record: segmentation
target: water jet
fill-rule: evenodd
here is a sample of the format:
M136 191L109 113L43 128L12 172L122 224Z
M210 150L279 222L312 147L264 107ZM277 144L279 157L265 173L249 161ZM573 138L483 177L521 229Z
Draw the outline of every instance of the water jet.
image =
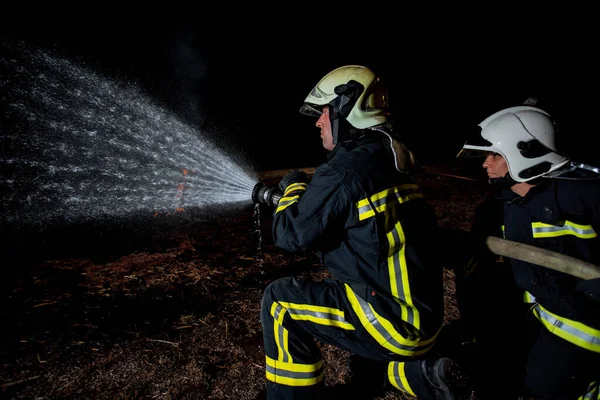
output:
M47 51L20 43L0 43L0 75L11 79L0 79L0 89L5 110L0 136L3 145L0 160L0 199L3 226L44 226L144 216L171 215L189 209L207 209L214 206L226 207L251 204L251 192L259 177L241 155L228 151L206 137L218 128L206 124L200 129L188 124L174 112L164 107L135 84L104 75Z

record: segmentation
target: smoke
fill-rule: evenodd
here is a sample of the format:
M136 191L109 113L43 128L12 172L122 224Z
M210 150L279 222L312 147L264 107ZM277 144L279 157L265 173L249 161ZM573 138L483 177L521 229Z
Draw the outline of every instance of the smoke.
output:
M190 80L194 82L198 81L206 76L207 68L198 52L193 49L194 34L185 30L184 32L178 32L176 36L175 53L175 62L178 69L188 76Z
M203 106L204 84L208 74L208 68L197 48L196 35L190 28L184 28L177 31L174 36L170 53L173 76L175 84L175 102L179 113L191 123L197 125L202 125L205 121L201 111Z
M230 94L223 82L223 76L229 81L229 70L227 61L229 56L222 54L221 43L215 42L211 37L211 32L194 24L188 24L176 30L169 45L170 66L172 79L171 86L168 90L171 94L171 102L175 108L178 115L190 125L196 127L203 132L205 138L220 147L225 149L242 164L249 165L255 164L248 152L250 146L248 132L243 130L240 125L239 117L242 110L237 109L231 110L227 105Z

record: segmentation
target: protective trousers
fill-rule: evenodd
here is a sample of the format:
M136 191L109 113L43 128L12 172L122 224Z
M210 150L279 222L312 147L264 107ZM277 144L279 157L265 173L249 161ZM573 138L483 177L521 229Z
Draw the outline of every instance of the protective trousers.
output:
M596 400L600 399L600 354L577 346L551 333L538 322L535 318L531 316L529 335L532 342L528 356L525 384L531 395L537 400L558 400L591 399Z
M280 279L267 286L262 300L261 317L266 358L267 399L323 399L324 385L324 368L320 348L315 340L333 345L361 357L381 361L382 367L380 373L376 373L372 382L374 390L383 387L403 391L424 400L431 398L429 393L427 379L421 367L421 359L405 358L391 353L375 341L361 325L358 318L347 301L343 286L338 281L327 281L315 282L290 277Z

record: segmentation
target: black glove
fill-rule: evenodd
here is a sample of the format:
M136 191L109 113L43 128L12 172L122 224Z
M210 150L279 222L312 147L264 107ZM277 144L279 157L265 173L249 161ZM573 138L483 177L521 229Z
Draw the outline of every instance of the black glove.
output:
M282 178L279 184L279 187L283 193L289 185L296 183L308 183L308 178L307 174L303 171L299 170L292 170L286 175Z

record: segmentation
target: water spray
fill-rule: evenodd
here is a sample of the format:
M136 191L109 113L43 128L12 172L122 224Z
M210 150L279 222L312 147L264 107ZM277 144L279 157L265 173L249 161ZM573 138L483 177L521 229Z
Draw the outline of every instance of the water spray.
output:
M0 226L44 225L120 219L136 216L169 215L186 210L244 206L251 202L251 193L258 178L241 155L220 146L207 135L215 126L204 124L202 129L197 129L163 107L138 86L117 77L106 76L44 50L21 43L1 43L0 48L0 77L12 77L0 80L3 107L2 111L0 164Z

